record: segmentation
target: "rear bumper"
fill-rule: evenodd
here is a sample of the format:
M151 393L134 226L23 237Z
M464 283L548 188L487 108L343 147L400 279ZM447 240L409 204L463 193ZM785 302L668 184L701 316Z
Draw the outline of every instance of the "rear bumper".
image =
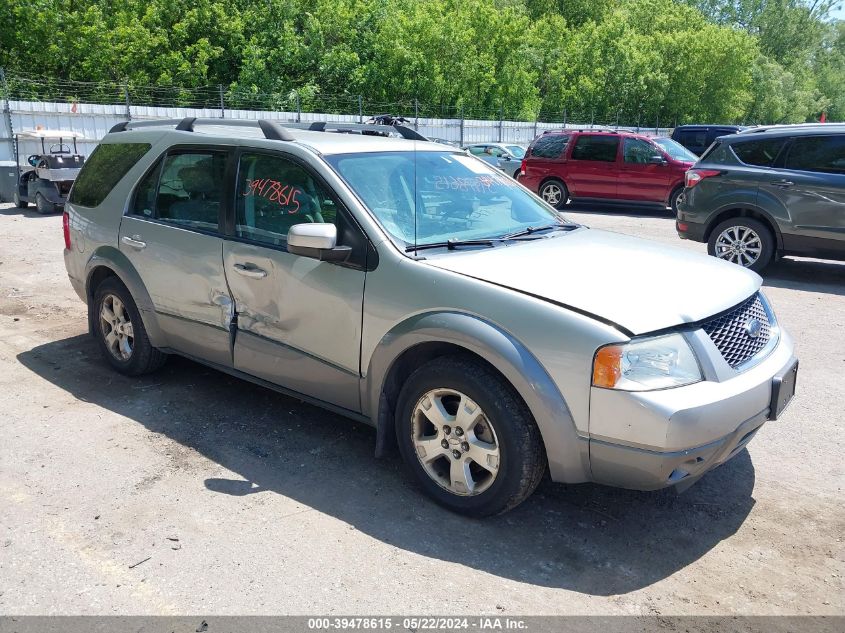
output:
M705 236L706 227L704 224L693 222L686 220L676 219L676 230L680 238L700 242L706 241Z

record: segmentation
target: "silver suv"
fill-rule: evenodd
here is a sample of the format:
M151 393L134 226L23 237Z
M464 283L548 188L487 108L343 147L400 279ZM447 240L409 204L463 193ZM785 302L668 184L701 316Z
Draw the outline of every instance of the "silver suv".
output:
M686 486L742 450L766 420L778 417L794 393L797 365L790 338L779 326L754 273L725 262L569 222L504 173L459 150L427 142L409 128L389 128L406 138L385 138L385 128L317 124L310 130L257 121L181 120L116 125L95 150L76 181L65 210L65 258L71 283L89 308L89 328L112 368L131 376L153 371L173 352L377 427L377 456L397 449L424 491L450 509L478 517L503 512L526 500L548 469L552 480L570 483L592 481L635 489Z

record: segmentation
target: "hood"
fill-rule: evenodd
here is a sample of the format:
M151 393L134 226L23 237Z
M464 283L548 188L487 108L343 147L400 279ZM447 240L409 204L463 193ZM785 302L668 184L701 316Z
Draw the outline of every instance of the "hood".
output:
M758 275L739 266L712 257L656 242L584 227L569 233L559 233L556 237L475 250L458 250L427 258L427 264L545 299L610 322L635 335L702 320L736 305L759 289L762 280Z

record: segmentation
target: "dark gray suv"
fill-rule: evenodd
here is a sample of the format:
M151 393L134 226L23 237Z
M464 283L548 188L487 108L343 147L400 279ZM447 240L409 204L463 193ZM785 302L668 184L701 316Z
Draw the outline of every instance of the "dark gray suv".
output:
M756 131L752 130L717 139L686 175L685 190L678 205L677 230L681 238L707 243L709 254L759 272L777 256L790 255L845 260L845 123L814 126L782 126Z

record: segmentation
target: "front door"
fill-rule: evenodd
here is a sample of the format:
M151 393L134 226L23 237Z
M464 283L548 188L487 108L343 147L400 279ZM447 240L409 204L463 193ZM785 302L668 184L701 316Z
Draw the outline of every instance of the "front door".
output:
M663 152L656 146L645 140L626 136L623 141L622 161L620 165L617 189L617 197L621 200L626 200L642 202L662 202L666 200L672 172L668 160L662 164L655 164L651 162L653 156L663 156Z
M797 252L841 254L845 249L845 135L797 136L788 147L783 167L771 170L765 182L761 187L781 201L793 225L793 230L783 235L784 248Z
M229 327L233 311L223 269L223 239L219 229L225 197L224 186L228 154L224 151L171 149L148 173L139 185L129 210L120 225L120 250L134 265L151 297L159 323L171 348L222 365L231 366Z
M571 152L566 171L567 175L566 182L572 196L576 198L590 198L613 199L617 197L618 159L619 136L614 134L580 134L577 138Z
M294 159L277 153L246 152L239 158L233 236L224 243L223 256L226 275L236 304L237 326L234 347L234 365L238 369L287 388L328 402L351 411L360 411L359 387L362 310L367 250L362 232L317 177ZM291 225L310 222L328 222L337 225L339 244L353 246L353 256L342 265L287 253L286 238Z

